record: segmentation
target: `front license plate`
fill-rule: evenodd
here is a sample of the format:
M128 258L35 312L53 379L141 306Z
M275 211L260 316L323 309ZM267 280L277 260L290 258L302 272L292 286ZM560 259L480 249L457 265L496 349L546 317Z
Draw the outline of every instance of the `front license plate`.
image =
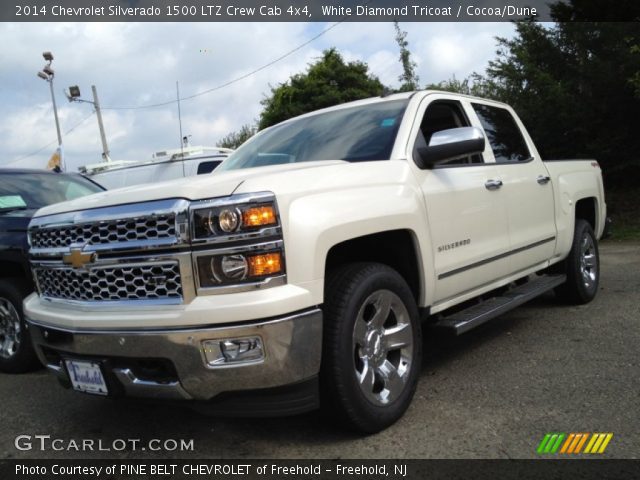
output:
M66 360L66 366L73 388L78 391L98 395L108 395L108 390L99 364L94 362L73 360Z

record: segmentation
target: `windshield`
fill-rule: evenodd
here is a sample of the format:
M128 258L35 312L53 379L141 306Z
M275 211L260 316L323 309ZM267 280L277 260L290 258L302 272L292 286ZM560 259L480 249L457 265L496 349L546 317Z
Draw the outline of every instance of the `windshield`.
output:
M52 204L85 196L103 191L98 185L79 176L46 173L30 172L28 173L0 173L0 210L17 209L37 209Z
M253 137L232 154L216 171L221 171L272 165L323 160L343 160L353 162L379 160L388 160L408 101L404 99L381 102L355 107L342 109L301 118L275 126Z

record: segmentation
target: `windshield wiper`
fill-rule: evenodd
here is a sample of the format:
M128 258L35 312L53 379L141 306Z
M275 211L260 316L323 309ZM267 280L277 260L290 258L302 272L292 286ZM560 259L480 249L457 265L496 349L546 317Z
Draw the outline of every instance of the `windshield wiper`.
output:
M15 211L22 210L26 210L29 208L26 206L16 206L14 207L8 207L0 208L0 214Z

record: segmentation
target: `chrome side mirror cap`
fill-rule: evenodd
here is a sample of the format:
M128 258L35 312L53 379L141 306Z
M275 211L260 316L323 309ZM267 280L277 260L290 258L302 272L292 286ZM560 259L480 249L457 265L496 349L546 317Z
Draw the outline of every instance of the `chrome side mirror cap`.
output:
M436 132L432 135L428 147L421 147L417 149L418 156L417 161L419 167L423 169L432 168L437 165L450 160L471 155L483 153L485 146L485 138L482 130L476 127L458 127L460 128L449 129Z

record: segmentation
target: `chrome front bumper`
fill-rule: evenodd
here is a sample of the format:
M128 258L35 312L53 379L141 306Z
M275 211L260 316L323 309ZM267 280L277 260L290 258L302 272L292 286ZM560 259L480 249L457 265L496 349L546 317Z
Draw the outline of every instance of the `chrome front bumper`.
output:
M274 388L303 382L317 376L320 368L322 333L322 312L317 308L271 320L210 328L147 330L67 330L28 320L30 332L39 357L49 371L55 374L64 385L70 385L64 358L91 359L100 363L111 392L136 397L175 399L209 400L224 392L235 392ZM261 338L264 350L264 359L258 363L216 366L206 364L202 342L208 340L256 336Z

